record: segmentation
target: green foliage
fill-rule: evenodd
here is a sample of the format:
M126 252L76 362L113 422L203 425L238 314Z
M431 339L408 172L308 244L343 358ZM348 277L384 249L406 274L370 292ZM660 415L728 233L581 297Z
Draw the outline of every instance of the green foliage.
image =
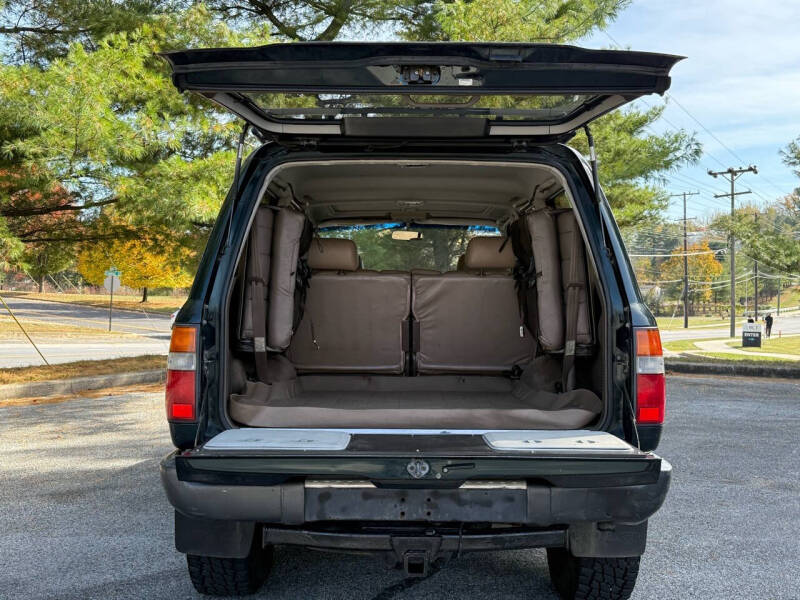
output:
M439 0L435 4L434 13L440 29L439 38L455 41L537 41L558 43L579 38L596 29L603 29L631 0L457 0L453 1ZM416 37L412 28L408 33L410 37Z
M641 110L633 108L612 112L591 125L597 151L601 182L620 225L625 226L642 222L655 222L667 204L667 194L660 185L669 171L698 161L702 153L701 147L695 136L682 130L657 134L650 128L662 115L664 106ZM440 29L438 37L451 40L484 41L526 41L569 42L607 25L629 4L628 0L458 0L451 2L438 0L434 14ZM588 155L586 136L581 132L569 145Z
M0 31L6 53L0 70L0 257L18 260L23 246L18 242L53 244L132 239L173 240L184 250L200 246L233 175L233 150L240 125L205 99L175 91L165 64L154 53L177 48L261 45L270 41L270 33L279 39L332 39L348 36L441 40L476 40L569 42L609 24L630 0L211 0L209 7L187 0L38 0L32 5L25 0L0 1ZM659 185L664 173L697 159L700 145L686 132L658 135L649 130L663 109L618 111L601 119L593 128L598 147L601 180L622 225L654 220L666 202ZM430 233L431 267L446 271L465 242L450 232L435 244ZM59 218L42 225L41 204L50 212L67 211L78 219ZM385 251L387 266L406 250L381 249L377 244L376 251ZM585 139L581 133L572 144L586 153ZM410 250L417 242L394 242ZM59 200L50 202L56 189Z
M789 143L786 148L781 151L784 163L789 166L794 168L794 173L800 178L800 135L797 138ZM800 193L796 191L796 195Z
M9 54L6 59L33 64L45 64L54 59L65 54L70 46L77 42L91 49L97 41L109 34L132 31L148 20L156 13L173 9L178 3L167 0L4 0L0 5L0 34L7 35Z
M633 108L611 113L599 119L592 127L598 158L598 166L601 183L619 224L623 227L643 222L656 222L667 205L669 196L661 186L667 173L681 166L696 162L702 154L701 147L695 136L684 131L672 131L661 134L652 133L651 127L662 115L664 107L654 107L644 111ZM582 131L569 144L584 154L588 154L588 145L585 135Z
M733 231L742 253L751 259L757 260L769 269L793 273L800 273L800 245L797 238L797 233L800 229L800 211L795 209L796 196L790 196L767 206L746 205L738 208L733 219L728 215L720 216L715 219L714 226L725 232Z
M0 217L11 221L1 237L10 257L12 248L19 259L19 247L14 241L53 243L142 237L172 239L192 250L205 235L231 182L234 158L233 149L240 127L230 116L202 98L181 94L172 86L166 65L155 52L186 46L235 46L263 43L269 39L264 29L235 31L219 21L202 5L173 15L152 15L136 31L106 35L89 50L83 43L73 43L62 57L56 57L44 68L34 65L0 65L0 84L4 100L0 107ZM59 214L81 215L68 230Z
M487 231L477 231L459 227L430 227L406 229L381 229L357 227L320 232L323 237L349 238L355 242L365 269L380 270L396 270L429 269L444 272L456 269L459 257L465 253L468 240L477 235L487 235ZM415 239L393 239L392 231L419 233L419 237Z
M5 269L20 256L24 248L23 244L9 231L6 219L0 216L0 269Z
M67 269L75 262L75 250L73 245L61 243L43 243L41 244L28 244L15 262L15 266L21 268L37 282L41 292L45 278L49 275L53 275Z

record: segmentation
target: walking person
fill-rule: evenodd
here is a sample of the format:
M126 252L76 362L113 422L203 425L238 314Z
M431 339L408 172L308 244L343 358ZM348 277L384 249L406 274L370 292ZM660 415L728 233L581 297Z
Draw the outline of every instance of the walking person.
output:
M772 313L768 313L764 320L765 320L766 328L766 337L769 338L771 337L771 333L773 322L773 318L771 314Z

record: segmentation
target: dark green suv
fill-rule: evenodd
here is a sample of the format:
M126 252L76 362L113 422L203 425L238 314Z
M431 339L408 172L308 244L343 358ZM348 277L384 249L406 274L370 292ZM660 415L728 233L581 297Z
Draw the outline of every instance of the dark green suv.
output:
M245 594L258 589L267 574L275 545L379 554L414 577L465 552L546 547L553 584L563 598L627 598L633 590L649 518L665 500L672 467L653 452L661 436L665 398L664 367L658 330L642 300L613 216L599 186L589 121L645 94L665 92L676 56L536 44L367 43L310 43L167 53L176 86L208 97L245 121L241 139L254 134L260 146L245 159L239 153L233 185L217 219L188 300L176 318L170 347L166 401L171 435L177 450L164 459L160 473L175 514L175 538L196 589L207 594ZM584 127L592 150L587 161L564 143Z

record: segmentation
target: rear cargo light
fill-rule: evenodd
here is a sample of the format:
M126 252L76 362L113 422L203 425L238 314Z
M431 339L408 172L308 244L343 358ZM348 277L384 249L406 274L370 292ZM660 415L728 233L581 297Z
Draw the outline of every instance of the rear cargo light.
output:
M172 330L169 352L167 362L166 402L167 420L175 422L196 421L196 396L197 330L196 326L175 325Z
M663 352L658 328L637 328L635 341L636 359L636 418L638 424L660 424L664 422L666 396Z

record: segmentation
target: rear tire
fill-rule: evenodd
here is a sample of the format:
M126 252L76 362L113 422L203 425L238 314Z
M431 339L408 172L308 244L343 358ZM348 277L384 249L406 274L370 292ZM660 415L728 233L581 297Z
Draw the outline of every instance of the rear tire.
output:
M242 558L224 558L187 554L187 564L190 577L195 589L202 594L216 596L235 596L252 594L262 586L271 567L273 556L272 547L262 548L260 536L256 535L248 557Z
M627 600L632 594L638 574L640 557L613 558L575 557L567 550L560 548L547 548L547 555L550 577L554 587L563 600Z

